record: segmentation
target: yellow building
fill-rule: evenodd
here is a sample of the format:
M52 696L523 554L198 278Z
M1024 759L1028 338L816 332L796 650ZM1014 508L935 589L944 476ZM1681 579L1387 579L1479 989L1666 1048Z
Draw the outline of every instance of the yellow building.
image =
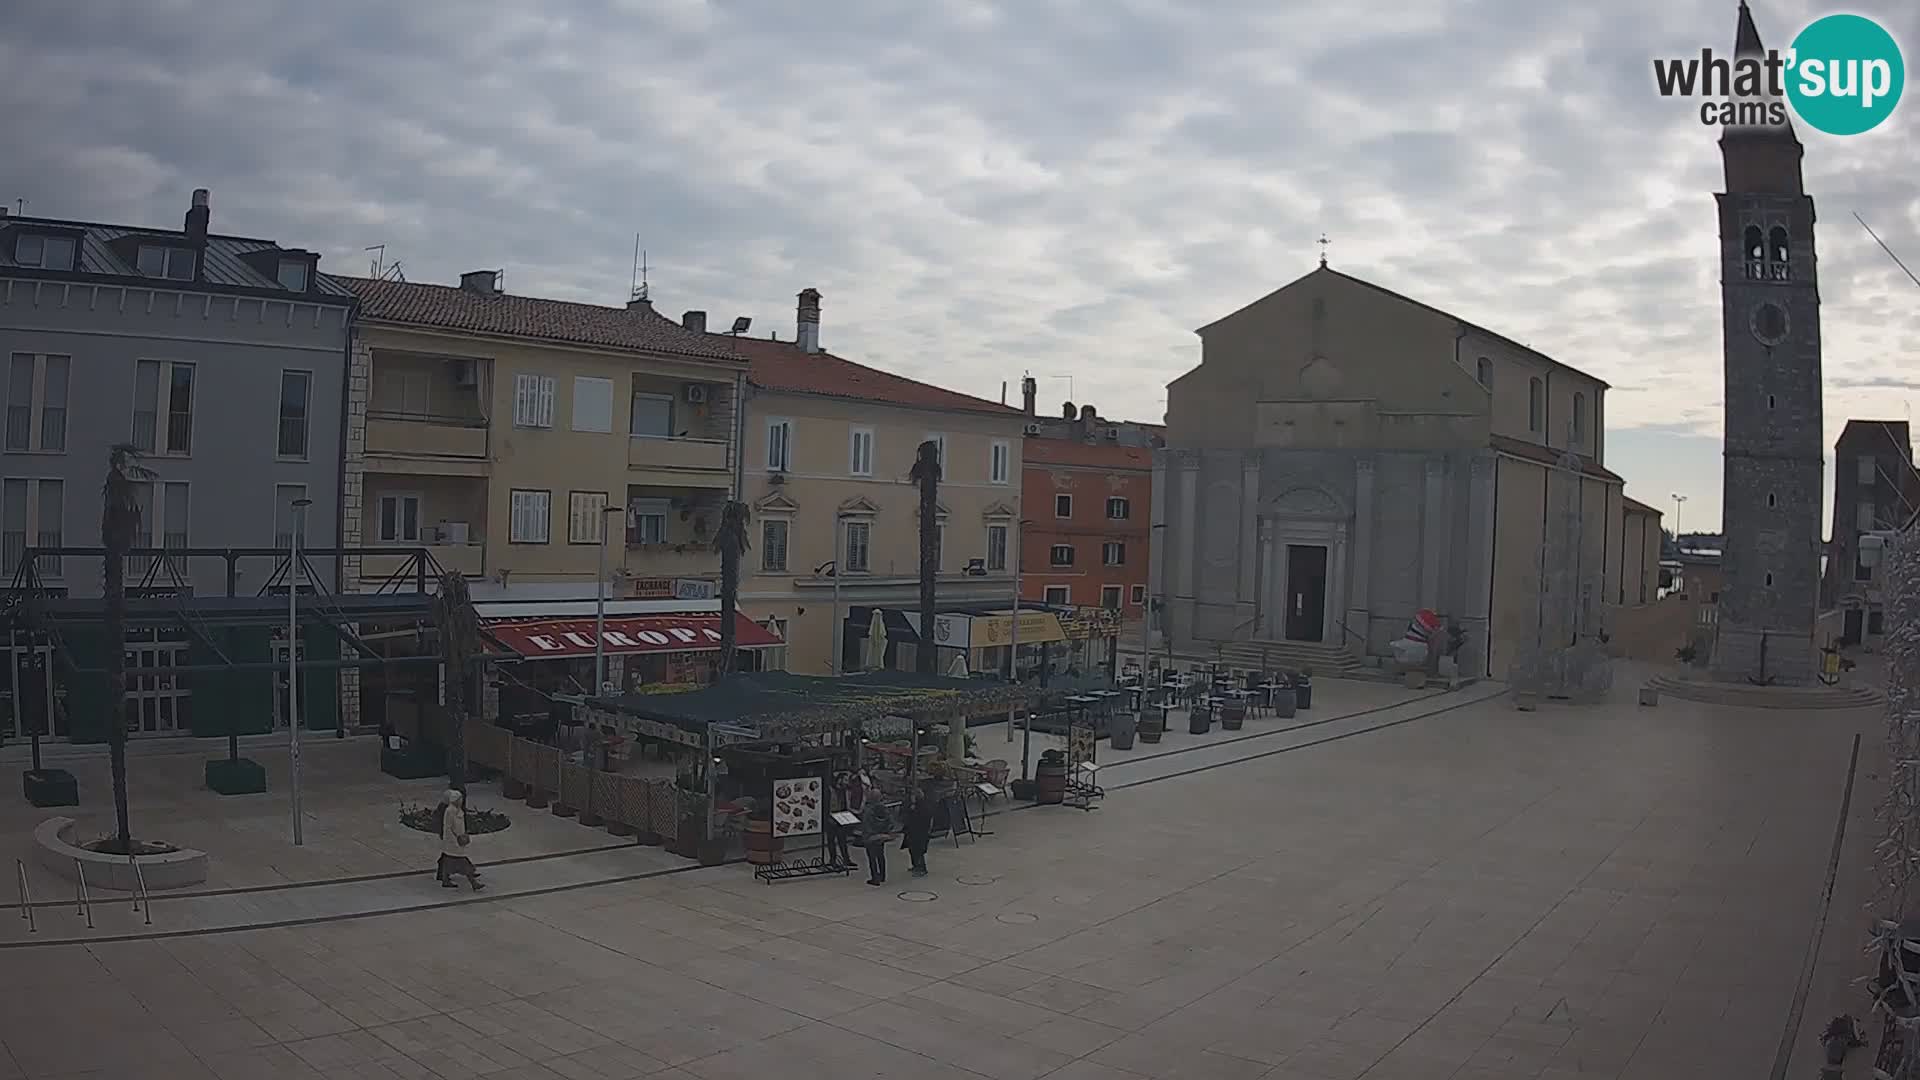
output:
M897 613L886 621L895 667L911 667L915 620L899 616L918 609L919 493L908 478L920 443L931 438L943 447L943 477L939 489L941 542L937 598L943 611L1011 603L1018 535L1022 440L1027 417L1018 409L905 378L836 356L819 345L819 293L810 289L800 294L794 340L734 339L749 365L741 492L753 513L752 545L741 590L741 610L788 641L785 669L807 675L831 671L836 605L842 630L843 671L864 667L863 644L874 608Z
M623 309L503 294L494 271L465 274L457 287L383 280L341 279L360 300L350 368L343 543L369 552L346 562L349 588L371 593L397 574L456 569L468 577L483 618L516 627L511 647L573 660L595 651L579 626L551 621L585 619L590 634L600 561L607 567L615 658L641 653L712 651L701 617L716 623L714 529L735 482L745 364L727 338L689 330L637 299ZM609 671L610 682L659 681L630 664L631 672ZM427 550L433 562L424 566L413 550ZM545 673L576 668L534 664Z

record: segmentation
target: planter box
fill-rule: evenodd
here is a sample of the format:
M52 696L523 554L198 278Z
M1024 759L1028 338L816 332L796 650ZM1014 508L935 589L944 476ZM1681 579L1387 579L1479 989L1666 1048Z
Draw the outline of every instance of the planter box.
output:
M526 805L531 808L537 809L548 808L550 801L550 793L529 787L526 797Z
M1034 781L1017 779L1010 782L1009 790L1013 798L1017 801L1025 801L1030 802L1034 800L1036 793L1036 785Z
M1146 744L1159 744L1163 736L1163 730L1160 726L1148 727L1143 725L1138 732L1139 742Z
M1273 692L1271 700L1274 713L1277 718L1285 719L1295 717L1297 709L1305 707L1298 699L1297 691L1290 689L1277 689Z
M1647 686L1639 689L1638 696L1639 704L1643 706L1654 706L1658 705L1659 695L1658 690L1653 687Z
M1228 731L1239 730L1243 729L1246 711L1243 706L1230 706L1220 709L1220 717L1222 729Z
M204 780L208 788L224 795L238 795L264 793L267 789L266 773L263 767L248 758L211 760L206 762L204 768Z
M1130 729L1114 729L1110 739L1110 747L1115 750L1130 750L1134 747L1135 730Z
M23 793L29 804L35 807L79 806L77 780L69 771L57 769L45 769L37 771L29 769L22 772Z
M1189 733L1198 735L1210 732L1212 718L1211 713L1205 710L1195 709L1190 712L1189 719Z
M510 777L502 778L501 787L503 798L516 801L526 798L528 793L528 788L526 784Z

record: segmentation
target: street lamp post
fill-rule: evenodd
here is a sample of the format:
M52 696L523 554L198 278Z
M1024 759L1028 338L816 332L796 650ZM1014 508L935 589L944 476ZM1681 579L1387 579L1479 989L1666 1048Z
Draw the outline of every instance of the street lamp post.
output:
M1148 689L1147 678L1148 663L1151 653L1151 621L1154 604L1153 596L1144 596L1142 619L1142 653L1139 665L1139 692L1136 699L1135 721L1136 729L1144 717ZM1166 528L1167 524L1163 522L1149 525L1149 566L1151 567L1152 552L1159 546L1154 534Z
M601 535L598 547L598 568L596 578L595 667L593 695L598 696L606 692L604 631L607 569L607 547L609 528L608 517L618 513L624 513L624 507L608 506L602 508Z
M1683 504L1689 499L1685 495L1674 493L1671 497L1675 505L1675 513L1673 525L1673 530L1675 541L1675 551L1679 549L1681 511Z
M287 580L288 594L288 667L287 671L289 739L290 795L292 818L292 841L295 846L303 846L303 832L301 786L301 742L298 673L298 657L297 592L302 562L301 542L304 531L306 510L311 504L311 500L302 498L292 502L293 524Z

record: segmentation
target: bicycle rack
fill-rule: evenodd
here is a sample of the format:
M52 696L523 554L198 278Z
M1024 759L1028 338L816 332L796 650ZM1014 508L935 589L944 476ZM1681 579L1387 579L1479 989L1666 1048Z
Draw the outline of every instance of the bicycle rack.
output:
M29 922L29 933L37 933L37 927L26 873L24 865L24 861L16 859L16 868L21 912L21 916Z
M76 857L74 863L76 874L76 914L84 914L88 930L94 928L94 922L91 910L90 897L84 877L84 863Z
M134 855L129 853L129 862L135 874L136 888L133 899L133 910L144 912L144 925L152 925L151 902L144 880L143 870Z

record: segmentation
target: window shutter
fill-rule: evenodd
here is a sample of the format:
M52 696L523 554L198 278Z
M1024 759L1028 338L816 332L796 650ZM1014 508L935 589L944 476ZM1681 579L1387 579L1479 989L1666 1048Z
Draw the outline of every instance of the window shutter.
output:
M536 425L545 428L552 427L555 389L555 379L551 377L540 377L538 389L538 403L536 415Z

